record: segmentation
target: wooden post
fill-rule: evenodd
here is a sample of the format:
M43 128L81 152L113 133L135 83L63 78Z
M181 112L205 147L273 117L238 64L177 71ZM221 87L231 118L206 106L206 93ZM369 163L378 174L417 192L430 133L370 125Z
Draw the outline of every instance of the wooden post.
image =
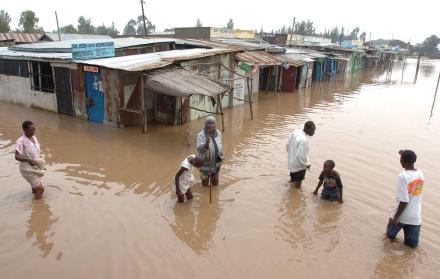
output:
M221 94L219 94L218 97L218 106L220 110L221 115L222 127L222 132L226 131L225 130L224 125L224 116L221 100Z
M141 74L141 103L143 115L142 120L143 118L143 127L142 132L145 133L147 132L148 115L147 104L147 100L144 88L144 76L145 75Z
M253 116L252 99L252 78L251 81L251 86L249 86L249 77L247 77L247 82L248 96L248 100L250 108L251 121L252 119L253 121Z
M421 56L419 54L418 57L416 69L414 81L414 83L416 83L419 69Z
M436 95L438 90L440 79L440 71L439 74L436 88L435 95Z
M54 93L56 97L56 85L57 87L56 80L55 69L52 65L51 69L52 67L52 76L54 84ZM40 83L40 87L41 89L41 85ZM59 112L59 107L58 110Z
M436 100L437 93L439 85L440 79L440 71L439 74L438 79L435 92L434 97L434 99L432 105L430 115L430 119L429 117L430 121L433 115L433 112Z
M191 115L190 104L191 96L188 96L188 100L187 113L187 119L188 123L187 130L188 146L191 146Z
M281 67L280 75L279 80L278 91L281 92L282 90L283 79L283 75L284 67Z
M57 26L58 36L60 42L61 40L60 31L58 19L57 12L55 11L56 20Z
M266 90L266 94L268 93L269 87L269 83L271 75L272 69L272 67L269 67L269 72L267 78Z
M276 66L276 77L275 82L274 95L278 94L277 93L279 80L279 66Z
M401 84L403 82L404 70L405 70L406 56L404 56L404 60L403 64L402 71Z

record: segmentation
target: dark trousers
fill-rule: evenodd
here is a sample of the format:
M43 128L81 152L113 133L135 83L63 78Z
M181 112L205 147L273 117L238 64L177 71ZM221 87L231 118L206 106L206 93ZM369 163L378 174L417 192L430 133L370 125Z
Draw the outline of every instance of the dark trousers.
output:
M387 226L387 230L386 234L389 239L395 239L400 230L403 229L404 233L404 244L412 248L416 248L418 246L420 231L421 225L411 225L399 223L395 228L391 223L391 219L390 219Z

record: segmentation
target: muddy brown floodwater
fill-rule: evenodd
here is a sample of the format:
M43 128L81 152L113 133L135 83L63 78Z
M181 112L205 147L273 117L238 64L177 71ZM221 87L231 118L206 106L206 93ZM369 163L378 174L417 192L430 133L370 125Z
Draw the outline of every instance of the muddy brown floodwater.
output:
M254 108L255 119L251 122L247 106L226 110L224 141L226 160L221 176L221 185L213 190L213 203L209 205L209 191L198 183L194 186L195 200L178 205L171 191L171 181L181 160L196 148L187 146L186 127L153 126L147 135L140 134L140 128L115 129L55 114L0 102L0 278L307 278L440 278L440 191L437 187L440 180L440 103L432 109L440 61L423 61L416 84L414 84L415 60L409 59L402 76L402 64L396 61L392 73L371 71L314 84L311 88L292 94L267 95L261 92ZM393 205L396 179L401 169L397 152L401 148L412 148L420 155L416 166L426 174L420 247L415 250L384 240L383 235L389 212ZM21 133L20 122L31 118L37 125L37 131L48 165L44 200L33 200L28 185L20 175L13 155L14 143ZM291 189L288 183L285 144L289 134L309 119L317 122L317 131L310 143L312 167L300 191ZM324 160L332 158L344 182L344 205L324 202L312 195ZM195 144L197 128L202 126L202 121L192 121L192 139Z

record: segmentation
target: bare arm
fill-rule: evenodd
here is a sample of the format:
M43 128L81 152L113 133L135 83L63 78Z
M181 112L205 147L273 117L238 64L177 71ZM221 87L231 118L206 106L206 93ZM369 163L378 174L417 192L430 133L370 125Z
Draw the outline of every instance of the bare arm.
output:
M318 193L319 188L323 185L323 180L320 180L314 192L312 193L315 195L319 194Z
M20 162L26 162L33 166L37 164L35 161L27 157L22 155L17 151L15 151L15 159Z
M337 187L339 188L340 194L339 202L342 203L343 203L343 185L340 177L338 173L337 178Z
M394 227L396 227L398 223L398 219L406 207L407 206L407 202L404 202L400 201L398 208L394 217L392 220L392 223Z

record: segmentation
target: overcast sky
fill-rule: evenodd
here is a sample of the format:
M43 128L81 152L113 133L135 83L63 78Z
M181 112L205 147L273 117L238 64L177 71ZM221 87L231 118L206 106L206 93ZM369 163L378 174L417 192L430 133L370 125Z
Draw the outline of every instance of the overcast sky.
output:
M298 20L310 19L315 23L317 33L331 26L343 26L347 30L359 26L361 32L366 31L368 40L370 31L372 39L385 38L392 38L419 43L432 34L440 35L440 0L426 0L408 1L412 6L405 1L385 0L358 1L352 0L305 0L301 1L289 0L274 0L270 1L252 0L224 0L220 1L194 0L146 0L146 15L156 26L156 31L161 31L165 28L172 27L195 26L198 17L204 26L220 27L225 26L230 17L234 20L235 28L258 30L263 26L264 31L269 31L291 23L294 16ZM108 25L114 22L120 33L129 19L134 18L141 14L140 0L124 0L120 1L100 0L32 0L10 1L2 0L0 7L8 12L12 19L11 25L13 29L17 28L20 12L26 9L33 10L40 19L39 25L47 31L56 30L54 11L58 12L60 26L71 24L77 25L77 20L80 15L90 18L95 26L103 23Z

